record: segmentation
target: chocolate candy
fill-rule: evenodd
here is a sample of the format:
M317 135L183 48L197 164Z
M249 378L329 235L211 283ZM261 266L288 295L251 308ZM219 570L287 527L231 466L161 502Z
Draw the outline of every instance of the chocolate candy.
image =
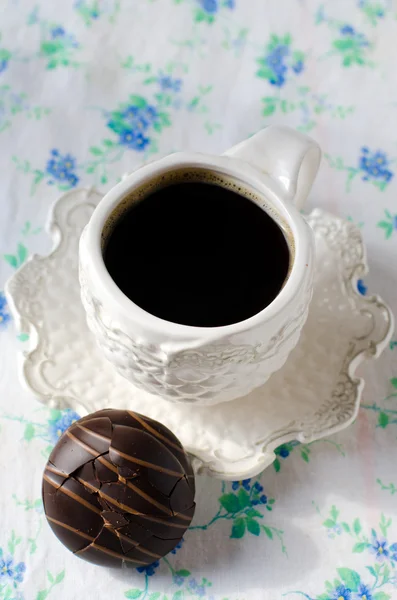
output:
M62 436L50 455L43 477L43 500L46 517L54 533L65 546L79 557L97 564L112 567L130 566L138 567L150 564L167 554L178 544L189 525L194 513L194 475L188 458L179 440L163 425L145 416L129 411L105 409L74 422Z

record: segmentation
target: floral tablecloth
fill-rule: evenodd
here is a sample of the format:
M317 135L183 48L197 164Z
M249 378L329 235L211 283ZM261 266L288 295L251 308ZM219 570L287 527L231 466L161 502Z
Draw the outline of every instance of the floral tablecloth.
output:
M82 185L95 185L104 191L147 158L181 149L219 153L270 123L286 123L311 134L321 145L326 155L309 202L351 220L361 228L368 250L370 274L360 285L361 294L379 293L397 310L397 72L395 58L397 34L397 2L390 0L264 0L68 0L61 2L27 0L0 0L0 267L1 285L34 252L49 252L49 240L43 228L50 204L63 191ZM0 296L0 463L1 467L0 600L95 599L181 600L185 598L227 600L274 600L284 598L318 600L388 600L397 596L397 336L380 360L365 368L366 384L361 410L355 424L337 436L307 445L287 444L277 449L277 461L258 478L231 483L199 479L196 516L183 544L166 558L144 569L111 572L80 561L61 547L45 522L40 495L42 469L49 452L67 426L79 416L72 411L60 411L43 406L21 387L17 377L16 351L28 341L26 333L17 337L3 292Z

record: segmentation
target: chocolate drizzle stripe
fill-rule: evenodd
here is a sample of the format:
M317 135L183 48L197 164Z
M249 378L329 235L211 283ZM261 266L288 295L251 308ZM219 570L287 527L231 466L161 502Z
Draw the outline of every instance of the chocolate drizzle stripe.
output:
M73 499L77 502L83 505L90 510L100 515L102 511L93 506L82 498L76 494L65 488L62 485L58 487L53 481L44 474L43 477L44 480L57 489L57 491L60 491Z
M139 516L150 521L151 521L165 525L168 527L173 527L177 528L182 529L186 532L186 525L171 522L143 514L139 513Z
M93 542L95 538L92 537L70 526L47 515L46 516L48 520L48 521L52 522L57 525L70 531L85 539L90 540L88 541Z
M142 516L141 513L130 507L116 500L110 496L99 490L99 494L102 498L106 500L112 504L131 514L136 515Z
M130 558L124 555L110 550L93 542L93 543L86 547L73 554L80 555L91 548L96 549L110 556L117 558L121 560L145 566L149 563L145 562Z
M142 565L146 565L148 563L133 559L129 558L121 554L112 551L93 542L97 538L94 538L70 526L51 517L47 516L48 520L59 526L68 530L91 542L91 544L80 550L74 553L76 554L80 554L89 549L94 548L104 553L117 558Z
M64 433L71 439L76 443L85 449L88 453L97 458L99 457L99 453L94 449L83 442L76 437L68 430Z
M76 423L76 427L91 435L96 438L110 443L112 439L99 433L93 431L88 428L84 427L85 426L78 423Z
M115 452L122 457L131 462L160 472L166 474L180 478L184 476L184 473L171 470L152 463L147 462L131 456L117 449L112 446L112 451Z
M79 477L78 476L77 481L88 488L98 493L99 496L114 505L118 507L123 509L124 511L134 515L141 516L145 516L139 512L132 508L119 502L99 489L99 490L93 486L89 483Z
M110 470L118 475L118 469L111 463L101 456L98 457L99 462L100 462Z
M137 421L149 432L156 437L169 445L173 448L183 453L185 452L184 449L168 439L167 437L158 432L148 424L135 413L131 411L127 411L130 416Z
M70 531L91 542L94 542L95 538L84 533L70 526L63 522L57 520L47 515L47 519L57 525ZM141 546L137 545L136 549L143 553L155 558L159 559L163 556L154 553L146 549ZM109 532L110 531L115 534L120 538L122 538L129 542L133 541L129 537L121 534L114 530L109 528ZM146 563L124 557L123 555L118 555L116 552L111 554L116 557L120 557L126 560L130 560L132 562L136 562L143 565ZM110 553L112 551L109 551L105 548L96 544L92 544L92 546L106 553ZM75 553L77 554L80 553L89 548L89 545L87 547Z
M97 452L86 444L73 435L70 431L66 431L66 434L74 441L85 449L92 455L95 455L101 463L118 475L118 471L116 467L101 456L97 456ZM173 512L169 509L155 500L128 481L127 482L127 486L150 503L158 508L166 514L170 516L174 516ZM121 504L94 488L101 496L110 501L112 500L114 504L133 514L141 515L142 514ZM190 517L181 514L178 515L180 519L190 521ZM90 487L88 483L78 478L78 481L84 485ZM82 500L78 499L83 504L89 504ZM54 485L50 480L45 477L48 482ZM97 511L90 505L89 505L92 510ZM79 498L76 495L76 500ZM98 511L99 515L100 511Z
M112 504L124 510L129 513L134 515L139 516L150 521L153 521L168 526L179 528L186 530L186 526L182 524L170 522L164 519L164 520L147 515L133 509L119 502L93 486L84 480L79 477L75 479L80 483L93 491L98 493L99 496L107 501ZM183 515L172 515L178 517L185 519L188 518Z
M168 508L162 504L153 499L150 495L147 494L131 483L131 482L127 481L127 486L131 489L137 494L143 498L148 502L166 514L170 516L173 516L173 512Z
M66 433L73 441L83 447L88 452L92 455L95 455L100 462L109 469L118 475L118 469L111 463L105 459L100 455L92 448L74 436L71 432L67 430ZM142 497L150 503L166 514L170 516L174 516L174 513L169 509L149 496L138 488L128 481L126 481L126 485L136 493ZM182 515L177 515L183 520L190 521L191 518L181 514ZM184 475L178 472L177 476L182 476ZM138 513L131 513L134 514L140 514Z
M163 557L160 555L150 551L138 544L135 547L135 549L154 558L159 559ZM133 540L127 536L122 534L115 530L109 529L109 531L111 531L116 534L119 538L124 539L128 542L130 542L134 543L134 540Z
M112 450L127 460L135 464L156 470L162 473L168 474L177 477L181 477L185 474L181 471L179 472L171 470L149 462L141 460L123 452L117 449L112 446ZM96 438L108 442L111 446L111 438L108 437L93 431L87 428L82 425L77 423L76 426L80 429ZM108 466L108 463L105 465Z
M47 462L46 469L47 470L61 477L64 477L65 479L69 476L67 474L57 469L53 466L48 463Z

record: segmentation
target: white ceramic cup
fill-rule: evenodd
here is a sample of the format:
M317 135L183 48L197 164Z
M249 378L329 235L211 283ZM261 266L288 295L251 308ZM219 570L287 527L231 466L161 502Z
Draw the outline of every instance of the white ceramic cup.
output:
M319 166L321 153L317 144L307 136L286 127L270 126L220 156L191 153L176 153L145 166L130 175L108 192L95 210L80 240L80 280L83 304L86 310L88 324L105 356L121 374L136 386L171 401L210 405L243 396L262 384L285 363L288 355L297 343L307 316L312 293L314 261L314 240L311 230L299 212L311 187ZM119 289L106 269L102 252L103 244L112 223L137 197L138 191L161 186L160 179L179 172L209 172L223 181L234 182L250 194L250 198L279 221L288 239L293 256L288 280L272 303L249 319L231 325L213 328L185 326L157 318L136 305ZM178 265L171 265L169 269L178 269Z

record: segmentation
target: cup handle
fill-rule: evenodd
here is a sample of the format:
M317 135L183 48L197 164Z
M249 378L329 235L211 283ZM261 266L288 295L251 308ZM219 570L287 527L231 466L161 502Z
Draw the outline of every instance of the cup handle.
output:
M321 152L319 145L307 135L285 126L269 126L245 141L233 147L224 154L233 157L246 161L275 180L283 192L283 196L294 202L298 209L302 209L315 178L320 164Z

